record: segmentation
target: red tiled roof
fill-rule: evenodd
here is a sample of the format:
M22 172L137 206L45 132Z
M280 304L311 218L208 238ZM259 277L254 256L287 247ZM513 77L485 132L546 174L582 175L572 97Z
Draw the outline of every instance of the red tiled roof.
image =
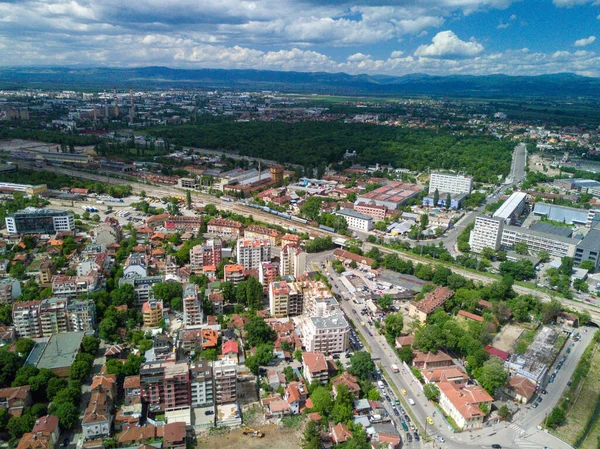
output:
M524 377L520 376L511 376L508 383L506 388L507 388L513 391L517 394L528 399L528 400L532 397L536 390L536 385L528 379Z
M509 354L509 353L505 351L499 349L489 345L485 347L485 350L491 355L489 356L494 356L498 357L504 361L508 360Z
M483 322L484 320L483 318L479 316L469 312L462 310L460 310L457 314L468 319L479 322Z
M223 343L222 348L222 354L225 355L231 353L239 354L239 347L237 342L233 340L230 340Z
M328 370L328 366L324 354L316 352L303 352L302 355L303 361L306 366L311 373L316 373L326 371Z

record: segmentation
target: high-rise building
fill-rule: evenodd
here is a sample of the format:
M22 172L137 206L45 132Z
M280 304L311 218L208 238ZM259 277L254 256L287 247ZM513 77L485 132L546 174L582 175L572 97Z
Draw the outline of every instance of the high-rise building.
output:
M306 269L306 254L299 246L289 244L282 248L280 259L280 276L293 276L296 278L305 273Z
M6 227L9 234L53 234L60 231L71 231L75 229L74 215L67 211L62 211L50 209L40 209L28 207L20 211L7 215L5 219Z
M54 297L38 301L34 301L27 303L16 303L13 307L13 319L19 337L35 338L40 337L47 337L59 333L78 331L79 332L94 330L96 322L96 307L93 300L71 300L63 298Z
M269 289L269 296L270 312L273 317L282 318L282 317L295 316L302 314L303 308L303 292L301 284L292 282L293 283L288 283L285 281L275 281L270 284Z
M213 363L213 372L215 387L215 401L217 405L236 402L237 398L237 366L235 360L231 359L228 357L224 357L214 362Z
M202 299L198 290L198 285L189 283L185 285L183 289L183 323L186 329L200 326L203 322L203 316Z
M209 361L205 359L200 359L191 366L190 371L191 397L191 403L192 407L205 407L212 406L215 401L214 388L213 369Z
M429 190L429 195L434 194L437 189L440 197L444 194L459 194L463 193L470 194L472 190L473 178L468 176L434 172L432 172L430 177Z
M143 324L144 327L157 327L159 326L163 316L163 306L162 301L151 300L146 302L143 306L142 310Z
M190 383L190 372L188 363L184 362L164 361L145 362L140 368L140 385L142 400L149 405L149 412L154 414L160 412L189 408L191 404Z
M269 262L271 258L271 242L268 240L251 240L241 239L237 241L237 263L241 265L246 269L258 269L262 262Z
M325 317L311 317L303 316L295 319L302 336L303 345L308 352L320 352L326 354L345 352L349 346L349 338L350 328L341 311L337 310Z
M498 218L482 216L475 217L476 218L474 227L470 234L469 245L472 252L479 253L485 248L490 248L493 250L498 250L500 246L504 222L503 218Z
M218 238L208 240L203 244L194 246L190 251L190 268L193 273L203 273L203 266L217 266L220 262L222 258L222 241Z
M39 313L40 320L43 336L47 337L55 333L68 332L69 324L67 309L67 299L54 297L42 300L40 304Z
M13 321L18 337L23 338L39 338L43 336L40 318L39 316L40 310L40 301L29 301L27 302L19 302L14 304L12 313Z
M279 274L279 266L275 263L268 262L264 262L260 264L259 271L259 281L263 286L263 291L268 292L270 284L275 281Z

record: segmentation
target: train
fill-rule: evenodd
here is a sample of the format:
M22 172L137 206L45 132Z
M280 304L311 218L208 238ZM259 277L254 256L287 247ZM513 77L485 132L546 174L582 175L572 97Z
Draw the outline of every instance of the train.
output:
M336 233L336 230L334 228L327 226L323 225L319 225L319 228L326 231L333 233Z
M262 206L255 204L246 204L250 207L261 210L266 213L269 213L275 215L284 219L293 221L304 224L310 224L309 220L281 212L277 211L266 206ZM329 228L330 232L335 232L334 228Z

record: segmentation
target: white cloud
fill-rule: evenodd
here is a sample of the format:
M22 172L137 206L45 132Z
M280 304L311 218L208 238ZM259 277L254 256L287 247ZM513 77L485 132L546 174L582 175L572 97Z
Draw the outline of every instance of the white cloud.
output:
M578 47L582 47L587 46L595 42L596 38L595 36L590 36L587 38L580 39L575 41L574 46Z
M480 54L484 51L484 46L474 41L463 41L459 39L453 31L449 30L440 32L434 36L430 45L422 45L417 48L414 53L417 57L428 58L452 59L469 58L474 57Z
M510 24L508 23L506 23L500 22L497 26L496 28L499 29L504 29L509 28Z
M553 0L554 5L558 7L562 7L569 8L579 5L590 4L594 0Z
M517 15L516 14L512 14L509 19L513 21L517 19Z
M348 56L347 61L351 62L358 61L362 61L368 59L372 59L372 56L370 55L366 55L362 53L355 53L355 54Z

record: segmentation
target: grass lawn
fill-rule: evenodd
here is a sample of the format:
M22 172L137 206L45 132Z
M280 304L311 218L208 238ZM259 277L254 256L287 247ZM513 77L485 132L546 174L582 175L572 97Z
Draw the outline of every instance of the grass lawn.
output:
M553 432L560 438L572 445L574 444L578 436L587 424L589 419L595 408L600 388L600 352L598 344L591 360L590 370L585 378L581 389L574 405L570 409L567 415L567 423ZM595 427L582 445L580 449L593 449L597 448L597 437L600 436L600 426L597 421Z

